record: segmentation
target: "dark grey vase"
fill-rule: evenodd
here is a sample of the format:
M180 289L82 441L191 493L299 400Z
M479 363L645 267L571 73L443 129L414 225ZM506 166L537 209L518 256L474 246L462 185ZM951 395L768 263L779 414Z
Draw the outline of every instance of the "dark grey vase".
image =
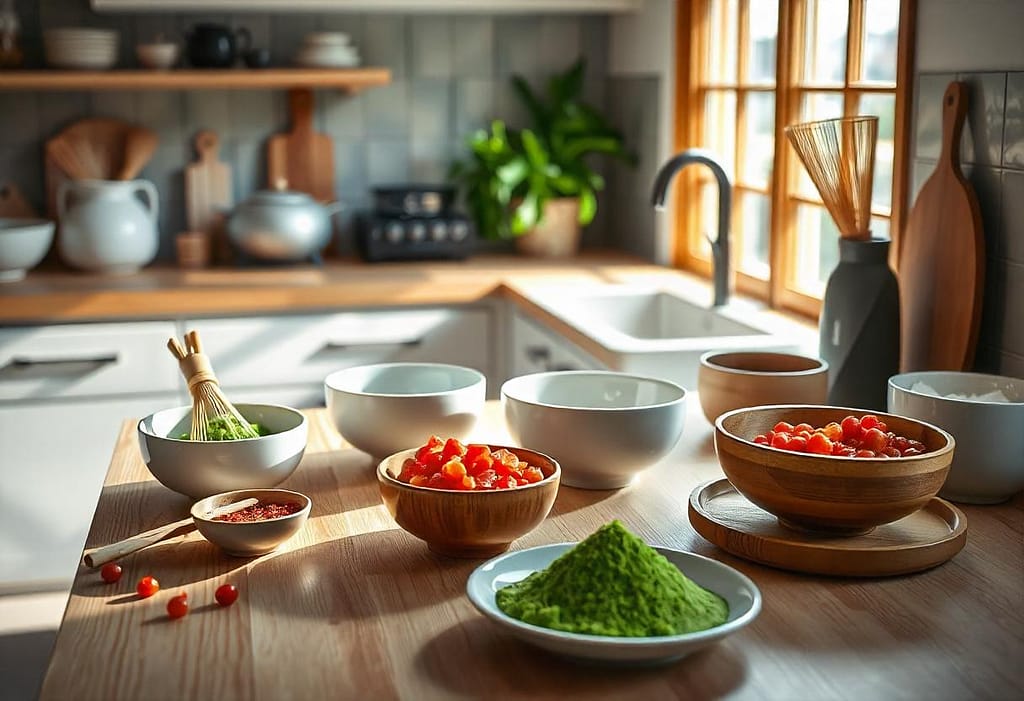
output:
M840 261L828 280L819 323L819 353L829 364L829 385L828 402L833 405L884 411L886 406L887 380L898 372L900 343L898 282L888 263L889 240L872 238L866 241L839 239Z

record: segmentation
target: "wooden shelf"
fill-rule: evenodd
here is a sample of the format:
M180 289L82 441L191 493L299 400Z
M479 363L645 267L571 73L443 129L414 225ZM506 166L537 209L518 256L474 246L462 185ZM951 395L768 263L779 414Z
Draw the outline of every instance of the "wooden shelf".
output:
M320 69L307 68L206 70L186 69L164 71L142 70L77 71L57 70L13 71L0 72L0 91L80 90L85 91L110 90L294 89L334 88L352 92L389 83L391 79L390 69L372 68Z

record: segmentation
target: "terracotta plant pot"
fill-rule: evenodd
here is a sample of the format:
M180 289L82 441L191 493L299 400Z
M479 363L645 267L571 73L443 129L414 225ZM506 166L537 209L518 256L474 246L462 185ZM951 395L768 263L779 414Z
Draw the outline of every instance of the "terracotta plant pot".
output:
M516 239L516 246L521 253L538 257L559 258L572 256L578 253L581 230L578 220L579 204L578 198L559 198L548 201L545 205L543 218L535 228Z

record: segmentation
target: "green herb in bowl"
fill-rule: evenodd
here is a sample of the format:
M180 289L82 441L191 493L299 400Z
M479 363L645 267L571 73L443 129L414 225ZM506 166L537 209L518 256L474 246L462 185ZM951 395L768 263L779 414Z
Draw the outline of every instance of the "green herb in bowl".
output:
M267 428L257 423L249 423L255 433L246 430L238 420L232 417L214 417L207 422L207 440L212 441L237 440L264 436L272 433ZM183 440L189 440L191 435L187 431L178 436Z

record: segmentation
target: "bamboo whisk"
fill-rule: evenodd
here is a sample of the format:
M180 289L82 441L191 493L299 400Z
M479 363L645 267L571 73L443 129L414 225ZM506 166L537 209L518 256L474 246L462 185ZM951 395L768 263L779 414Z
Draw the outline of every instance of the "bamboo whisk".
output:
M877 116L856 116L797 124L786 127L785 132L800 158L843 238L865 240L870 239L870 211L878 121Z
M208 424L215 419L222 419L227 439L257 438L259 434L226 398L221 390L209 359L203 352L200 338L197 331L193 330L186 333L184 337L184 347L173 337L168 340L168 348L178 361L180 369L187 382L193 401L189 439L203 441L208 440Z

